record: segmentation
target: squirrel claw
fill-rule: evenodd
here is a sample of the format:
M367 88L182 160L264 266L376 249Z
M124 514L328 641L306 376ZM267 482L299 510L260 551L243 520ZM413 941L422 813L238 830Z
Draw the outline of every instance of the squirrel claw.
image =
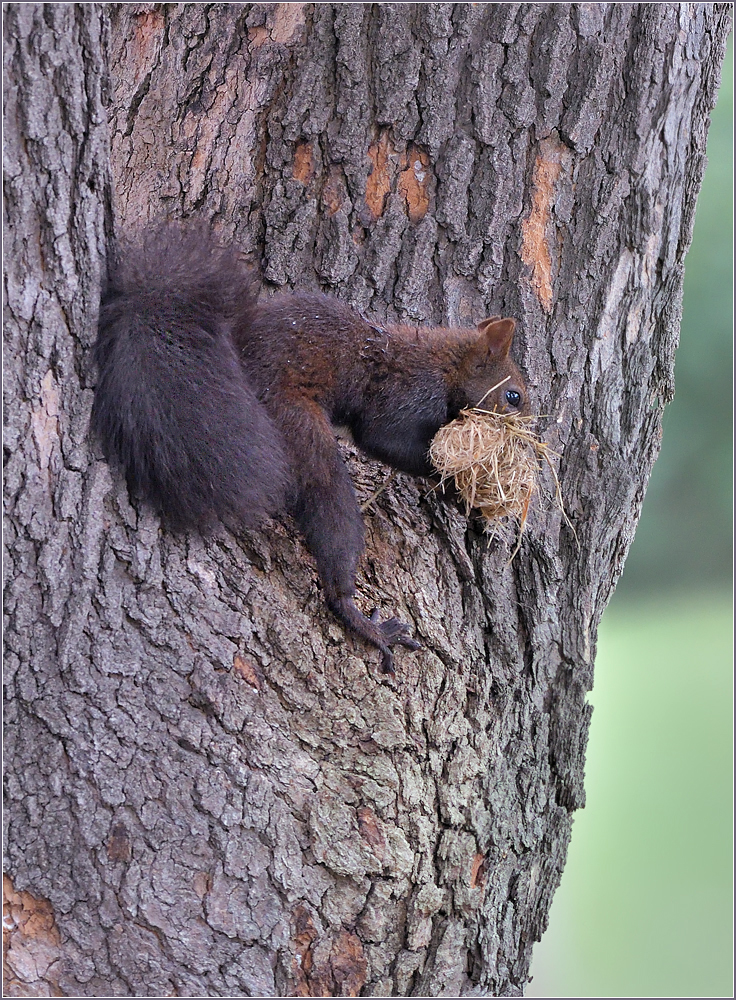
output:
M391 618L383 622L379 622L379 609L374 608L368 618L357 609L350 597L330 601L330 607L357 635L361 636L382 652L381 673L385 681L389 683L395 678L394 658L390 648L395 645L401 645L411 650L421 649L421 644L410 635L410 626L395 618Z
M396 618L391 618L381 623L378 622L378 609L374 609L370 616L370 620L372 624L376 625L381 634L382 639L389 645L398 644L412 650L416 650L421 648L421 644L410 636L410 626Z
M395 678L396 674L393 655L390 650L387 648L383 650L381 669L381 673L386 676L391 678Z

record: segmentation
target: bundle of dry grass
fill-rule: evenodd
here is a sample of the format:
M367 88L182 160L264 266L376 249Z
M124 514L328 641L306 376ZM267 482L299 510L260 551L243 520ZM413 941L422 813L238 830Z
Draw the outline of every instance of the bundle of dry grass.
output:
M475 507L489 523L503 516L516 517L523 531L532 498L537 489L540 460L546 461L552 471L556 487L556 502L562 511L562 505L559 484L552 464L548 445L540 440L530 426L535 418L501 414L478 408L463 410L458 418L440 429L431 443L430 452L431 461L442 477L442 484L452 478L468 512Z

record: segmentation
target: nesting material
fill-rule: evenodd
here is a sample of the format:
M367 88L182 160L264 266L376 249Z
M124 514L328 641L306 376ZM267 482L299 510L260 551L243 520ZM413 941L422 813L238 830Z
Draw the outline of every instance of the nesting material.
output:
M459 417L439 430L430 445L430 459L442 477L441 484L453 479L468 514L472 508L477 509L489 525L499 518L509 516L517 519L522 531L528 515L530 503L538 487L540 461L545 461L550 466L556 487L556 504L563 511L559 484L550 456L554 454L530 427L535 418L501 414L478 407L462 411Z

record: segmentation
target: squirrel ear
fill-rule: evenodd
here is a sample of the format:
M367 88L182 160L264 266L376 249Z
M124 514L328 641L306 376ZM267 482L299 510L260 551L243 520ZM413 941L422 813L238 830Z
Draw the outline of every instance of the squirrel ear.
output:
M477 326L478 331L485 336L490 353L499 360L505 358L509 353L515 330L515 320L510 318L504 318L494 316L480 322Z

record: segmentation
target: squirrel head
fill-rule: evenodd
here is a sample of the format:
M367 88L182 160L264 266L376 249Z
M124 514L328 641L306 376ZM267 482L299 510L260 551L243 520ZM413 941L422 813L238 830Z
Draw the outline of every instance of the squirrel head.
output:
M510 356L510 350L516 326L515 319L494 316L480 321L475 331L469 332L469 336L463 347L463 355L457 371L457 381L451 393L450 408L454 417L461 409L478 406L495 412L524 415L529 413L529 403L526 385L518 367Z

